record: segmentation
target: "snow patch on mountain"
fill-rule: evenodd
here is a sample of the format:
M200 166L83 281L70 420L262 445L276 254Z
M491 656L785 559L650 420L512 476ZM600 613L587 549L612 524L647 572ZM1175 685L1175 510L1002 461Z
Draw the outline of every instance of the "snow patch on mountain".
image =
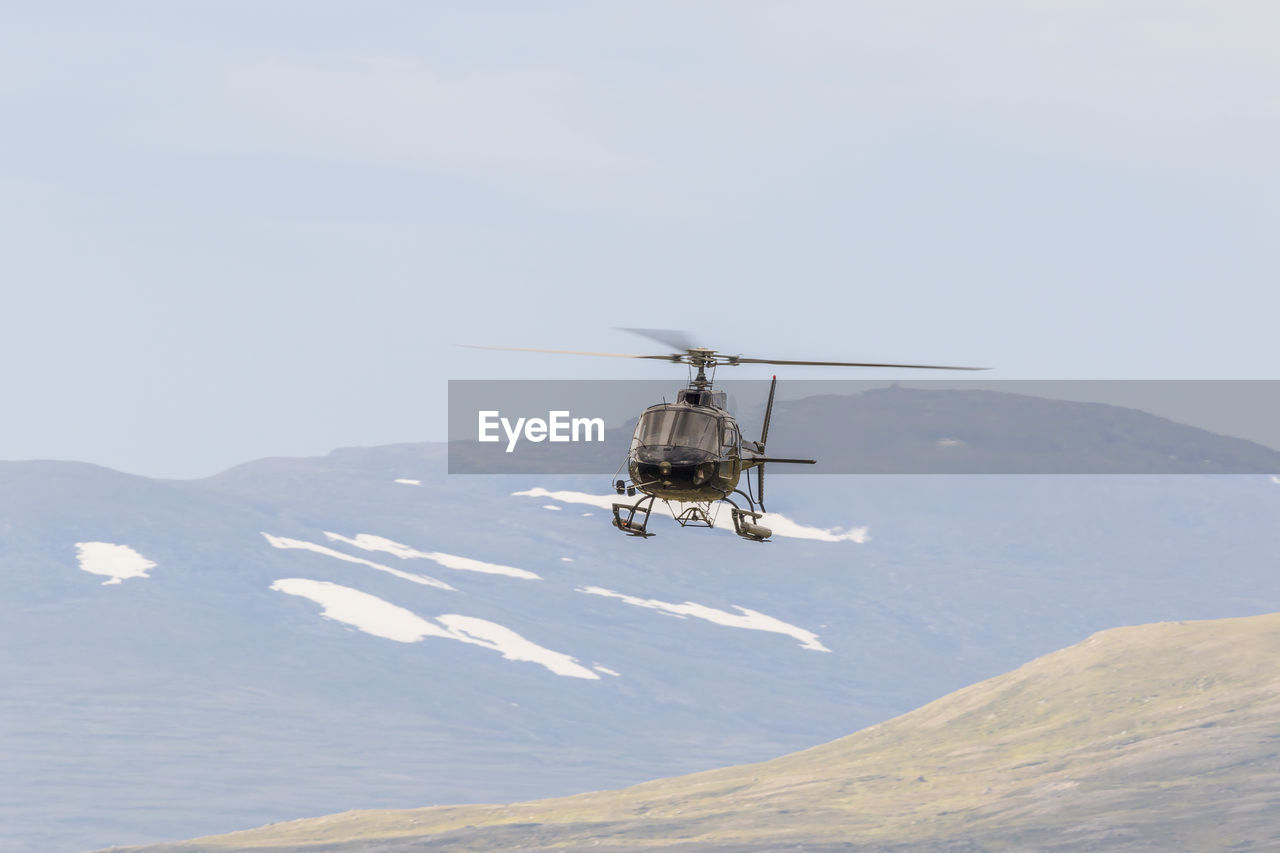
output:
M284 549L294 549L311 551L348 562L364 565L379 571L385 572L406 580L416 583L448 590L456 589L444 582L428 576L405 572L367 560L340 552L315 543L283 537L277 537L262 531L262 534L273 547Z
M389 553L402 559L427 559L454 570L503 575L522 579L539 580L540 576L532 571L504 565L490 563L466 557L440 552L423 552L401 543L371 534L357 534L353 539L333 532L325 531L324 535L331 540L341 542L368 551Z
M415 479L400 478L394 480L395 483L402 484L417 486L421 486L421 480Z
M80 570L109 577L102 585L120 584L125 579L140 577L144 578L149 577L147 570L156 566L156 563L146 558L129 546L102 542L80 542L75 544Z
M542 579L539 575L531 571L503 565L490 563L470 558L439 552L432 552L425 555L426 559L430 559L447 568L463 571L469 571L492 574L496 574L525 579L536 580Z
M619 497L610 495L600 496L582 492L569 490L548 490L542 487L534 487L528 490L513 492L512 496L543 497L567 503L585 504L604 509L612 509L612 504L619 501Z
M599 681L599 675L578 663L574 657L542 647L504 626L487 620L455 614L442 615L432 621L378 597L352 588L329 582L300 578L286 578L275 581L270 588L283 593L305 598L322 606L322 617L349 625L365 633L403 643L419 642L428 637L448 639L493 650L512 661L537 663L557 675Z
M270 586L272 590L308 599L322 606L322 617L349 625L369 634L403 643L418 642L428 636L451 638L450 633L445 629L405 609L373 595L355 589L330 582L299 578L279 579Z
M546 510L561 511L563 508L557 505L550 504L548 505L543 505L542 508Z
M821 528L803 525L780 513L763 513L759 523L770 528L775 536L830 542L847 541L862 544L870 540L868 527L833 528Z
M532 642L506 627L483 619L453 614L447 614L436 618L449 629L456 639L498 651L505 659L538 663L558 675L585 679L598 680L599 675L578 663L572 656L547 649Z
M1270 476L1271 482L1276 484L1280 484L1280 476L1274 475Z
M620 673L597 663L593 665L593 669L598 672L615 677L619 677Z
M829 542L849 541L860 544L869 540L868 527L833 528L822 528L804 525L780 513L764 513L759 523L770 528L775 536ZM611 510L613 503L621 501L617 496L602 496L570 490L551 491L541 487L535 487L528 490L513 492L512 496L548 498L566 503L585 504ZM654 510L674 519L674 514L669 504L655 502ZM728 528L719 527L722 531Z
M682 618L690 616L728 627L777 633L790 636L800 641L802 648L817 651L830 652L820 641L817 634L750 609L735 605L737 614L691 602L679 604L627 595L599 587L578 587L577 592L617 599L634 606L651 609Z

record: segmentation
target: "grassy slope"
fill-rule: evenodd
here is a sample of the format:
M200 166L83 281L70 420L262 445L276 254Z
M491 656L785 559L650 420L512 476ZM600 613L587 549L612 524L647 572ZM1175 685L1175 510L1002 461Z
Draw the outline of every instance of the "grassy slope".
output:
M1111 630L840 740L767 762L652 782L631 788L521 804L354 812L147 849L151 851L298 849L360 841L352 851L379 839L437 836L430 849L513 849L517 844L576 845L604 838L612 845L834 843L921 845L966 838L994 850L1019 847L1080 849L1094 842L1108 849L1280 848L1280 613L1243 619L1157 624Z

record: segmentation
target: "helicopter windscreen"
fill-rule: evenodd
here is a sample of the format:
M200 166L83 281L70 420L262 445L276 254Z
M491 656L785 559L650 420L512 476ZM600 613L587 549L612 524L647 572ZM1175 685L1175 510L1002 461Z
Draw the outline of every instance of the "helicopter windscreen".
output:
M719 449L719 417L705 413L681 408L663 408L645 412L638 423L635 435L637 444L643 446L668 446L691 447L716 453Z

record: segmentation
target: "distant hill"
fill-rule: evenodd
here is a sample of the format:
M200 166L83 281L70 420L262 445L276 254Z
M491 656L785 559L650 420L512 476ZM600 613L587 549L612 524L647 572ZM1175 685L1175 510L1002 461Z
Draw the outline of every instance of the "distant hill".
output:
M802 453L820 460L815 472L870 474L1219 474L1280 473L1280 451L1247 440L1225 436L1139 410L1115 405L1047 399L1030 395L978 389L919 389L894 385L848 396L822 395L781 403L776 408L770 451L784 456Z
M817 458L816 467L799 469L774 466L778 473L880 474L1280 474L1280 450L1244 439L1223 435L1134 408L1103 403L1068 401L1004 391L962 388L932 389L894 385L853 394L822 394L777 402L771 424L769 449L771 456ZM479 444L472 440L472 426L449 446L451 471L506 473L537 472L613 474L626 454L635 424L635 418L605 433L603 443L523 443L517 452L507 453L505 443ZM757 439L763 415L763 404L738 412L744 438Z
M506 806L441 807L401 811L352 812L178 844L129 849L135 853L187 853L191 851L271 851L277 853L368 851L650 850L677 843L683 851L876 850L1275 850L1280 842L1280 613L1249 618L1156 624L1108 630L1007 673L952 693L924 707L831 743L766 762L652 782L621 790Z

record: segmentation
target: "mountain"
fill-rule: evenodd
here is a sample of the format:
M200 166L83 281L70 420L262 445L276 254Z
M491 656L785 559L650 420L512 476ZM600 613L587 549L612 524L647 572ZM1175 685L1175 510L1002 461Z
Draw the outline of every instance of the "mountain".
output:
M778 405L770 452L785 456L799 451L819 459L820 470L832 473L881 474L1217 474L1280 473L1280 451L1247 440L1223 436L1129 407L1048 399L1029 395L978 389L929 390L895 385L852 395L816 395ZM1206 394L1191 383L1185 393L1190 398Z
M1280 613L1255 617L1201 622L1162 623L1109 630L1002 675L955 692L916 710L831 743L765 762L656 781L621 790L505 806L438 807L404 811L356 812L298 821L181 844L136 848L134 853L187 853L191 851L378 851L648 850L673 844L686 851L867 850L1273 850L1280 845L1280 670Z
M341 449L321 458L258 460L198 482L153 480L76 462L0 462L0 571L8 605L0 625L0 752L0 850L57 853L202 835L352 808L389 808L557 796L776 757L885 720L1109 626L1247 615L1280 609L1280 487L1268 476L773 476L769 486L775 541L762 545L654 519L652 540L626 538L608 525L608 478L448 475L443 444ZM1090 411L1101 429L1109 412Z
M774 467L778 473L860 474L1280 474L1280 450L1245 439L1221 435L1128 406L1043 398L1025 393L963 387L970 383L939 389L894 384L851 394L822 393L776 402L768 451L772 456L816 458L815 467ZM475 417L456 415L451 423L450 470L456 473L544 473L613 474L630 445L636 417L604 432L602 442L520 443L518 453L508 441L477 443ZM570 406L576 411L623 408L620 398L657 399L657 392L645 383L530 383L475 383L479 388L464 396L475 405L525 411ZM1179 397L1183 409L1211 411L1241 432L1257 432L1275 419L1268 407L1274 389L1249 386L1216 396L1211 382L1083 383L1098 393L1121 393L1108 385L1121 385L1133 396ZM725 382L732 398L760 402L737 409L744 438L759 437L769 383ZM1039 383L1010 383L1018 388Z

